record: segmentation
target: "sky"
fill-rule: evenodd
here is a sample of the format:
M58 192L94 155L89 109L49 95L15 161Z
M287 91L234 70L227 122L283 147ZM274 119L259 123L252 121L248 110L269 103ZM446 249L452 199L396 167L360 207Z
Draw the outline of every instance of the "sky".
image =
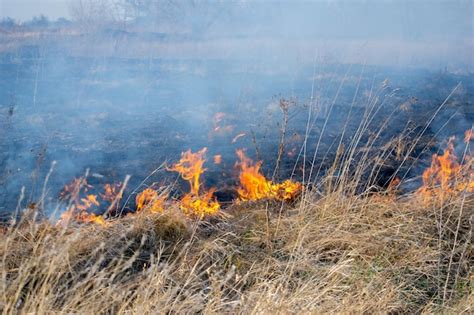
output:
M44 15L48 17L49 19L54 20L60 17L69 17L69 5L71 0L0 0L0 18L9 17L22 21L29 20L34 16Z

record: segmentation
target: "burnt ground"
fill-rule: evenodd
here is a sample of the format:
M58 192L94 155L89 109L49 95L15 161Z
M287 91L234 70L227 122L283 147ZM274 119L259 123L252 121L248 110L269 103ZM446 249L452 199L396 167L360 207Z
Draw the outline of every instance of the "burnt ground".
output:
M443 142L450 134L459 136L472 125L474 118L473 76L459 75L442 71L336 64L322 64L313 77L313 67L306 64L292 70L260 67L251 68L252 62L237 60L185 60L131 59L104 57L87 58L61 54L54 50L48 51L35 46L26 46L14 52L5 52L0 55L0 117L2 127L0 137L0 212L6 214L16 207L22 186L26 186L24 204L37 199L52 161L58 161L49 181L49 202L54 203L63 186L89 169L92 175L88 181L95 186L121 181L127 173L132 175L128 193L165 161L171 163L179 158L180 152L208 147L205 180L206 187L218 187L217 195L223 200L231 199L236 177L234 166L236 149L244 147L251 158L264 160L263 170L270 177L275 166L283 117L279 105L281 98L290 101L283 159L278 177L301 179L301 162L298 156L307 126L309 107L315 108L310 119L312 127L308 137L307 155L311 158L321 136L316 163L322 167L321 177L332 161L345 124L348 124L341 142L349 143L367 112L368 99L378 98L368 130L361 139L361 145L365 145L389 118L389 122L375 143L374 154L391 139L402 134L405 142L415 138L457 84L461 83L430 124L412 155L420 158L416 165L405 164L401 169L411 178L417 177L429 163L431 154L443 147ZM146 185L165 185L176 181L176 175L163 169L148 178ZM393 156L381 174L380 185L386 182L400 162ZM211 158L216 154L222 154L223 164L214 165ZM216 113L225 113L219 120ZM246 134L232 141L240 133ZM310 94L314 86L313 101Z

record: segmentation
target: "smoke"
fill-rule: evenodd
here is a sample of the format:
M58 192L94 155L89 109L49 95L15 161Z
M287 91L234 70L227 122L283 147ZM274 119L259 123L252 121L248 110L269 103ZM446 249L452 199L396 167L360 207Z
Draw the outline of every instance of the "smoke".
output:
M264 170L271 174L281 128L282 114L278 105L281 98L292 101L285 154L290 174L300 149L309 112L315 104L319 105L308 154L312 154L326 117L328 122L319 150L326 159L330 158L349 114L347 108L353 103L362 105L351 113L350 130L355 129L368 99L387 77L390 82L390 91L386 90L378 97L385 99L384 108L374 120L374 129L397 106L416 96L427 111L431 111L460 80L465 90L455 98L458 108L452 102L433 124L441 127L454 112L466 127L472 122L472 113L466 113L463 106L472 100L472 33L472 1L384 1L210 1L82 0L71 2L73 23L58 27L18 25L0 32L1 83L0 96L1 124L0 211L10 211L16 204L22 186L26 186L28 201L38 200L41 185L53 160L58 162L50 181L49 198L54 201L61 187L90 168L97 185L122 180L127 173L133 175L130 185L134 187L166 160L176 160L183 150L208 147L209 186L232 176L236 148L247 148L249 156L265 160ZM401 112L387 137L401 131L412 116ZM161 171L148 181L166 182L169 178ZM223 164L212 165L212 155L222 154ZM225 113L221 119L216 119L216 113ZM454 125L448 131L459 132Z

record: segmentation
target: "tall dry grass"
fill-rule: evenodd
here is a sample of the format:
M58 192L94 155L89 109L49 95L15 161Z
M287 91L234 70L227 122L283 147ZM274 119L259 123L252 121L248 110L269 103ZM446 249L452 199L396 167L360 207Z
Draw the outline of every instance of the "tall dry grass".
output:
M204 221L191 221L172 209L163 215L141 214L118 219L105 227L93 225L58 227L46 221L33 220L27 214L17 225L2 232L1 249L2 262L1 309L4 314L29 313L202 313L298 313L302 312L353 313L472 312L472 247L471 240L473 199L455 199L445 203L440 210L450 215L441 223L436 217L438 209L429 208L415 197L398 198L390 194L374 194L361 197L331 193L290 207L269 202L234 205L226 211L226 216Z

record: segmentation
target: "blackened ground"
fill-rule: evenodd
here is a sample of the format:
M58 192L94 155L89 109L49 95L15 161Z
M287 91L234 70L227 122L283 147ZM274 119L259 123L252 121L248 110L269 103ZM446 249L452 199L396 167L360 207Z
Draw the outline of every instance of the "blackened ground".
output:
M270 179L275 169L284 117L279 105L282 98L290 102L283 155L276 178L301 180L303 167L302 148L308 126L305 166L308 170L314 161L317 176L323 176L334 160L340 141L347 148L363 121L367 121L367 131L362 134L358 143L362 150L354 158L353 167L357 168L358 158L365 154L364 147L371 143L370 156L376 156L393 137L401 136L407 143L417 138L438 108L457 85L461 83L427 128L410 155L417 161L402 164L395 150L386 156L387 165L381 169L375 180L376 186L385 187L393 176L405 174L407 178L418 177L430 161L431 154L442 148L446 138L452 134L462 138L462 133L471 127L474 120L473 77L419 70L341 65L323 65L318 77L313 80L312 65L303 65L290 76L281 73L248 71L244 61L162 60L141 60L109 58L79 58L40 51L35 46L23 48L16 53L0 54L0 116L2 127L0 138L0 212L7 215L17 206L21 188L25 186L24 204L37 200L42 192L43 183L53 161L58 161L48 183L48 203L54 204L61 189L66 183L90 170L89 182L99 190L106 183L121 182L127 174L132 175L126 194L135 191L149 174L145 185L164 186L177 181L177 174L168 172L163 164L176 162L184 150L207 147L207 172L202 176L206 187L216 187L219 200L227 202L234 198L237 176L235 150L243 148L251 158L263 160L262 170ZM186 183L178 180L177 194L188 189ZM213 165L213 155L222 154L222 164ZM127 206L133 208L133 197Z

